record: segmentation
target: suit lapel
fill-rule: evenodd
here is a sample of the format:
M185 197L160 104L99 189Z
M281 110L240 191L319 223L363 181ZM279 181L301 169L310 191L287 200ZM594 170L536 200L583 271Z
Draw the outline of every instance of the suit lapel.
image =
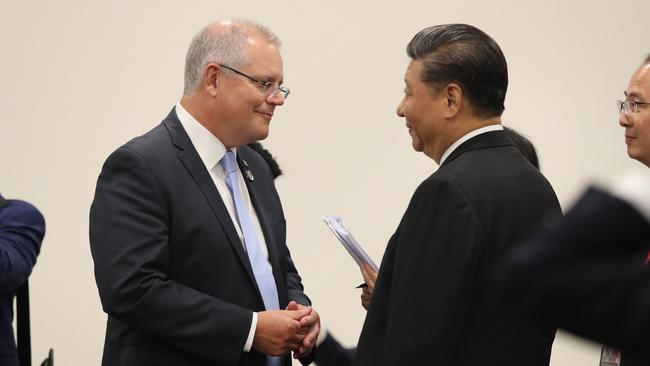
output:
M173 143L179 150L178 157L199 188L218 220L226 234L230 243L237 254L241 263L245 268L256 289L261 302L261 295L257 286L249 259L240 240L233 223L222 199L210 175L182 126L176 115L175 110L173 110L163 122L170 134Z
M278 247L275 242L274 231L270 224L272 221L269 215L269 211L264 202L262 193L259 184L259 180L248 178L255 177L256 173L245 161L245 157L243 157L241 153L243 149L238 149L238 161L240 169L243 173L250 197L258 217L266 243L269 259L272 266L274 277L278 291L280 305L286 304L287 300L283 294L286 294L286 283L280 280L283 278L280 262L279 254L277 250ZM251 174L249 177L247 170Z

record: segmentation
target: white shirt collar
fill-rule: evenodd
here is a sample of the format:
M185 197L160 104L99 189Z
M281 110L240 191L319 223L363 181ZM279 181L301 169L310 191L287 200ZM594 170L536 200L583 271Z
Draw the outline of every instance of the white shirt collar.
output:
M441 158L439 165L442 165L452 152L463 143L471 138L476 136L487 132L503 130L503 127L500 123L495 125L491 125L482 127L469 132L464 135L450 146L444 153Z
M175 109L177 116L204 164L207 170L210 171L216 166L225 154L226 150L224 144L199 122L179 103L177 103ZM236 149L231 150L236 154Z

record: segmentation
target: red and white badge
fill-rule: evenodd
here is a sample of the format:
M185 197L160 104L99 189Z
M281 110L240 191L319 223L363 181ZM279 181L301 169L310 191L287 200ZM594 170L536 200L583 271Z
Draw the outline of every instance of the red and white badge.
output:
M615 348L607 346L602 347L601 355L600 366L620 366L621 362L621 351Z

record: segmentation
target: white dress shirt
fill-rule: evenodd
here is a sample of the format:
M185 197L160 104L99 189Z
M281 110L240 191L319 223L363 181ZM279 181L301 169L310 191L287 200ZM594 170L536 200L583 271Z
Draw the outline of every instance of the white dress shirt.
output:
M491 125L482 127L469 132L461 137L448 148L441 157L439 165L442 165L452 152L463 143L471 138L476 136L487 132L503 130L503 127L500 123L495 125Z
M194 118L191 114L178 103L175 109L177 115L182 125L210 175L221 197L233 223L242 244L244 243L243 235L239 225L233 200L229 190L226 184L226 175L220 162L227 150L222 142L217 139L214 135ZM268 252L265 240L257 214L253 206L242 174L238 167L236 172L238 183L236 189L238 189L245 206L251 214L251 217L258 240L264 255L268 258ZM246 353L251 350L258 318L258 314L254 311L248 337L243 349ZM237 150L231 149L236 156Z

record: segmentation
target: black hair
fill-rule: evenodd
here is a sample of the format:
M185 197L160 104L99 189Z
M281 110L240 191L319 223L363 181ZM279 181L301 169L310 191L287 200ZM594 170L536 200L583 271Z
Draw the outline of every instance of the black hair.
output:
M516 131L508 127L503 126L504 130L512 140L516 147L522 154L535 168L540 169L539 161L536 149L530 140Z
M499 116L503 113L508 82L507 65L505 57L497 43L488 35L476 27L465 24L446 24L428 27L417 33L409 43L407 47L407 55L413 59L422 61L422 71L421 80L431 86L435 92L449 83L457 83L470 102L476 116L487 118Z
M274 179L283 174L283 173L279 166L277 162L268 150L264 148L262 144L258 141L247 145L251 148L257 152L265 160L269 167L271 171L272 175Z

